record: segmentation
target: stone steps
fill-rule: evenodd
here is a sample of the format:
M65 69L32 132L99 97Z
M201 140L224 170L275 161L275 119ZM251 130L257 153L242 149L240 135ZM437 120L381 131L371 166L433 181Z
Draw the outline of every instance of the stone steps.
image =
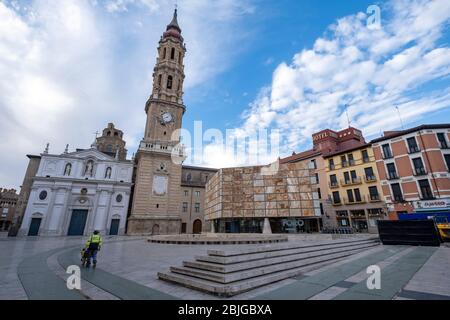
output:
M195 259L202 262L225 265L257 260L298 254L301 253L315 252L343 247L349 247L366 243L373 243L374 239L368 239L370 240L356 241L345 241L312 245L301 245L267 246L261 248L250 250L244 250L241 252L226 252L214 250L208 250L208 256L196 256Z
M338 260L379 246L379 240L365 240L363 241L347 241L314 245L295 245L279 247L275 246L271 247L247 249L242 251L228 252L213 250L208 251L209 257L226 259L214 262L204 261L206 257L196 257L204 260L185 261L181 267L171 267L169 272L157 274L160 279L175 283L198 290L222 296L232 296L262 286L299 275L301 273ZM253 258L243 259L249 256Z

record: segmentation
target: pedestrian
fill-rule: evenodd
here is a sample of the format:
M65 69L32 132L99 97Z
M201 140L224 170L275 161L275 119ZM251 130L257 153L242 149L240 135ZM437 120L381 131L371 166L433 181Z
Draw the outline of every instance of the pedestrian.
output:
M98 251L100 251L102 244L102 238L99 231L96 230L89 238L86 243L86 248L89 252L89 257L87 262L86 267L89 267L91 264L91 260L93 260L93 266L96 267L97 263L97 255Z

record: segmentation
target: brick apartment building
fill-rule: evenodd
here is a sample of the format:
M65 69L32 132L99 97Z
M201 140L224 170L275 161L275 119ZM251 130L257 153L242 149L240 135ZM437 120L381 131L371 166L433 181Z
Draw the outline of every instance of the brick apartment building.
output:
M408 219L414 213L423 217L431 215L442 215L450 217L450 124L437 124L435 125L424 125L403 131L385 132L383 137L373 140L372 144L379 174L383 193L391 219Z

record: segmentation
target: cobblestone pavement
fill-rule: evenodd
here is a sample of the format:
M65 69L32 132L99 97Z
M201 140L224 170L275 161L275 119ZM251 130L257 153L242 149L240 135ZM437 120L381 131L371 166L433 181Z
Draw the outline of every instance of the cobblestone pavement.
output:
M96 270L82 270L82 292L68 290L65 281L69 275L64 270L69 265L79 263L79 253L85 238L66 238L16 238L0 239L0 299L7 300L44 299L96 299L106 300L129 299L187 299L191 300L220 299L214 296L162 281L157 278L157 272L168 270L170 266L180 265L183 260L190 260L196 255L204 255L208 249L235 249L237 246L210 246L151 244L141 238L125 237L105 238L105 243L99 255L99 264ZM394 247L380 247L367 252L358 254L314 271L236 296L234 299L311 299L318 300L341 299L416 299L420 300L433 299L450 299L450 249L447 245L438 248ZM374 264L380 265L386 286L377 293L367 292L365 285L367 277L364 266ZM238 248L254 247L258 245L242 245ZM289 241L305 241L300 239L292 239Z

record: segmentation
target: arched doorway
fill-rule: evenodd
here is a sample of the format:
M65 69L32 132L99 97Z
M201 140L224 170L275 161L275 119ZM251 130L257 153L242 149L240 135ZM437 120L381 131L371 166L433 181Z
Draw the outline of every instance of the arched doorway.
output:
M201 234L202 232L202 221L198 219L194 221L193 226L193 234Z
M154 224L156 225L153 225L152 230L152 235L159 235L160 231L160 228L158 224Z

